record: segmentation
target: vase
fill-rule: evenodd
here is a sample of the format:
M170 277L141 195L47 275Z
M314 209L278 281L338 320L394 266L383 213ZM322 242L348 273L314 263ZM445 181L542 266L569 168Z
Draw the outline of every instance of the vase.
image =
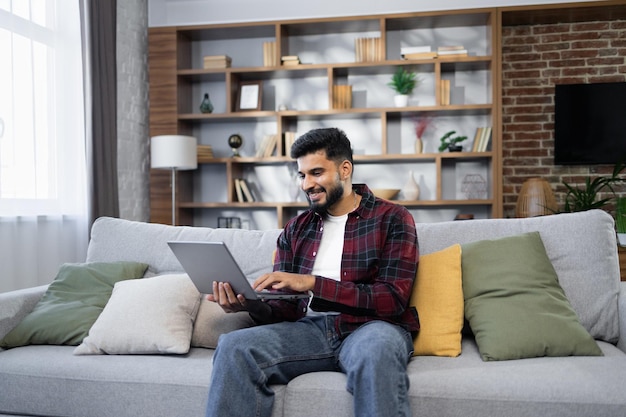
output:
M405 200L409 201L413 201L418 200L420 192L419 184L415 181L413 171L410 169L407 181L404 185L402 189L402 193Z
M419 154L423 153L423 142L421 138L419 136L416 140L415 145L415 153L417 154Z
M408 104L408 95L395 95L394 98L394 102L396 107L406 107Z
M212 113L214 109L214 107L209 97L209 93L205 93L202 101L200 105L200 111L203 113Z

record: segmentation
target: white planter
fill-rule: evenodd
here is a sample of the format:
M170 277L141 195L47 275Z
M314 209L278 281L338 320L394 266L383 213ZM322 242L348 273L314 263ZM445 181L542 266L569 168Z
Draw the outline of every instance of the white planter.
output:
M617 233L618 243L621 246L626 246L626 233Z
M408 95L395 95L394 98L394 102L396 107L406 107L408 104Z

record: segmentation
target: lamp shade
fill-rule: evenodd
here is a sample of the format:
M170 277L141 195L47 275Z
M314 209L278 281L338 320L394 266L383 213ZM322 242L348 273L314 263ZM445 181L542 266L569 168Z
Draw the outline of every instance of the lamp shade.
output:
M550 185L545 179L539 178L530 178L523 183L517 202L515 212L516 217L522 218L527 217L532 217L553 214L557 209L556 201Z
M188 170L197 169L197 139L191 136L177 135L163 135L151 137L151 168Z

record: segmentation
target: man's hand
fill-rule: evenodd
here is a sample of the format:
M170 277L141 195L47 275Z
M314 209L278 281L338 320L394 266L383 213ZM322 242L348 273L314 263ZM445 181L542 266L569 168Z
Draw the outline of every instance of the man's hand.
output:
M268 320L271 315L271 308L264 302L257 300L247 300L243 295L239 294L236 295L229 283L217 282L213 282L213 294L207 294L207 300L218 303L226 313L230 313L243 311L247 311L252 315L254 319L263 322Z
M249 300L246 300L244 296L240 294L236 295L229 283L217 282L213 281L213 294L208 294L207 299L219 304L225 312L229 313L233 312L246 311L248 310L247 305Z
M312 275L306 275L283 272L278 271L265 274L261 276L252 284L256 291L259 291L270 288L276 290L291 290L297 292L306 292L313 289L315 284L315 277Z

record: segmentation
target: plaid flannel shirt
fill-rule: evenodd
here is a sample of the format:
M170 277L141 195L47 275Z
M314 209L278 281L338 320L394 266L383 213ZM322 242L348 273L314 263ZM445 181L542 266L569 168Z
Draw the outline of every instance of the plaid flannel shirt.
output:
M336 329L343 338L364 323L374 320L382 320L400 325L411 332L419 331L419 321L416 309L408 306L416 273L419 255L416 230L413 217L404 207L376 198L365 184L354 186L356 192L362 196L361 204L356 210L350 213L346 224L343 254L341 264L341 282L317 275L310 307L316 311L333 311L341 313L336 317ZM310 209L288 222L278 239L278 246L275 259L274 270L303 274L311 274L324 227L323 218ZM307 300L290 301L284 300L267 301L271 305L273 321L294 321L306 315Z

